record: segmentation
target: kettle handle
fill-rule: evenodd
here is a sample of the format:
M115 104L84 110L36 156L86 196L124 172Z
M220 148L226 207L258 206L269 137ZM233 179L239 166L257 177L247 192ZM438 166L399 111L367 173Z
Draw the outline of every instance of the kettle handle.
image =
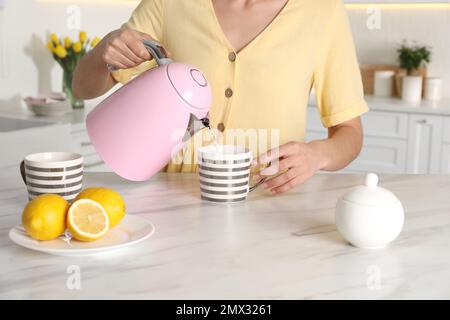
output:
M148 39L150 40L143 40L144 45L150 53L153 58L154 58L158 65L159 66L171 63L173 61L172 60L168 58L165 54L163 49L161 45L155 41ZM118 70L120 69L112 65L108 64L107 67L109 71L113 72Z
M143 43L152 56L155 60L159 66L171 63L173 61L172 60L168 58L164 52L164 50L160 44L154 41L149 39L150 40L143 40Z

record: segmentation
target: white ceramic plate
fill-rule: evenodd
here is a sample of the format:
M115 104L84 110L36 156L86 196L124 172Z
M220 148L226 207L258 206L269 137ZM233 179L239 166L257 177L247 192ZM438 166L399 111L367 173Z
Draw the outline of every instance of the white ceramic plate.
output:
M63 237L49 241L40 241L32 239L24 230L22 226L17 226L11 229L9 233L10 239L17 244L26 248L50 254L62 256L84 256L102 253L132 245L140 242L151 236L154 232L154 226L146 220L137 216L127 215L119 224L109 231L107 235L97 241L91 242L82 242L74 240L66 241Z

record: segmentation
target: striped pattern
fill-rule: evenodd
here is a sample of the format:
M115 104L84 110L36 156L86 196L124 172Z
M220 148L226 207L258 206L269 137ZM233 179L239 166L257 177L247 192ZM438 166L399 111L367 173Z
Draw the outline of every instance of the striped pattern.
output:
M239 160L217 160L205 158L205 156L201 156L199 159L199 175L201 196L203 200L220 203L230 203L242 201L246 199L249 189L249 181L251 157Z
M25 162L25 176L29 197L30 200L42 194L58 194L68 201L72 201L82 190L83 171L82 157L77 164L65 167L62 165L59 167L45 168L29 165Z

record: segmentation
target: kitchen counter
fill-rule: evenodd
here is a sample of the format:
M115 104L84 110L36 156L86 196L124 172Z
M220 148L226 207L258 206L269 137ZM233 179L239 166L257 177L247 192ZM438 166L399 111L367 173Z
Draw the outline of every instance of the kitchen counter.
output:
M84 126L86 115L95 107L91 104L87 104L85 109L74 110L63 115L53 116L37 116L32 112L26 108L0 108L0 117L21 119L30 120L36 120L46 122L52 124L67 124Z
M450 115L450 98L443 98L442 100L434 102L422 100L420 103L410 103L402 101L401 99L396 97L386 98L378 97L367 95L365 99L369 106L370 110L377 111L405 112L410 113L443 115ZM96 105L101 102L104 97L88 101L85 102L87 108L80 110L75 110L62 116L48 117L37 116L24 106L21 108L0 108L0 117L15 118L31 120L41 120L47 122L58 124L71 124L75 126L84 126L85 118L88 113L93 110ZM315 95L311 94L309 101L309 105L314 106L316 105Z
M429 101L423 100L417 103L406 102L397 97L389 97L387 98L371 96L372 95L367 95L364 97L369 107L370 111L377 111L400 112L415 114L420 114L439 115L446 116L450 115L450 98L444 98L439 101ZM316 99L314 95L311 95L309 102L309 106L316 106Z
M363 182L364 175L320 174L288 194L273 197L258 189L245 203L229 206L202 203L199 196L196 174L161 174L144 183L129 183L110 173L86 173L85 186L99 185L111 187L119 191L126 200L129 214L144 217L155 225L156 231L153 236L138 245L112 253L91 257L70 258L53 256L31 251L13 244L8 237L9 229L20 222L21 211L26 202L26 190L15 170L0 170L0 298L57 299L121 298L154 299L307 299L356 298L361 299L450 298L450 175L381 175L380 184L396 193L404 205L406 212L405 226L399 238L384 250L363 250L348 245L336 231L334 223L334 207L338 198L351 187ZM66 285L73 265L81 269L81 290L69 290Z
M385 111L402 112L422 114L439 115L450 115L450 99L443 99L439 101L429 101L423 100L417 103L412 103L403 101L399 98L391 97L393 98L385 98L370 96L365 96L365 99L368 104L370 109L375 111Z

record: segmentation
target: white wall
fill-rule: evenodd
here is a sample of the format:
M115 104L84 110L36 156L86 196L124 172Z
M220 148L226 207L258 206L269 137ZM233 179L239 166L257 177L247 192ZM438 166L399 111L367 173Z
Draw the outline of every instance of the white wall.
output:
M360 63L369 64L397 64L396 60L397 56L396 49L403 40L415 40L419 43L428 45L432 47L432 59L431 63L428 67L428 72L429 76L438 76L443 78L444 84L444 95L450 98L450 7L438 9L423 8L407 9L382 9L381 14L381 22L379 30L375 29L371 30L366 26L366 22L369 15L366 13L366 9L349 9L348 12Z
M121 23L127 20L136 2L132 2L109 0L113 5L97 0L86 1L74 0L70 1L60 0L6 0L6 6L0 10L0 50L4 45L3 58L0 53L0 107L13 105L22 106L21 97L32 95L53 90L62 90L62 70L53 60L46 47L48 36L51 32L55 32L59 35L67 35L78 38L78 30L69 30L67 24L67 9L71 4L75 3L81 7L81 19L82 29L87 31L91 35L104 36L108 31L119 28Z
M67 7L74 2L81 7L82 28L92 35L102 36L110 30L117 28L128 18L136 2L124 0L53 0L6 0L6 7L0 10L0 45L5 47L0 55L0 107L6 106L21 105L21 97L51 90L61 90L61 70L53 61L46 48L47 35L51 32L66 35L77 36L77 31L69 30L67 26ZM350 9L349 13L359 57L361 63L395 63L395 49L402 39L415 39L433 47L433 61L430 67L430 74L443 77L445 86L444 94L450 98L450 9L431 9L383 10L381 17L381 30L369 30L366 26L367 15L365 9Z

